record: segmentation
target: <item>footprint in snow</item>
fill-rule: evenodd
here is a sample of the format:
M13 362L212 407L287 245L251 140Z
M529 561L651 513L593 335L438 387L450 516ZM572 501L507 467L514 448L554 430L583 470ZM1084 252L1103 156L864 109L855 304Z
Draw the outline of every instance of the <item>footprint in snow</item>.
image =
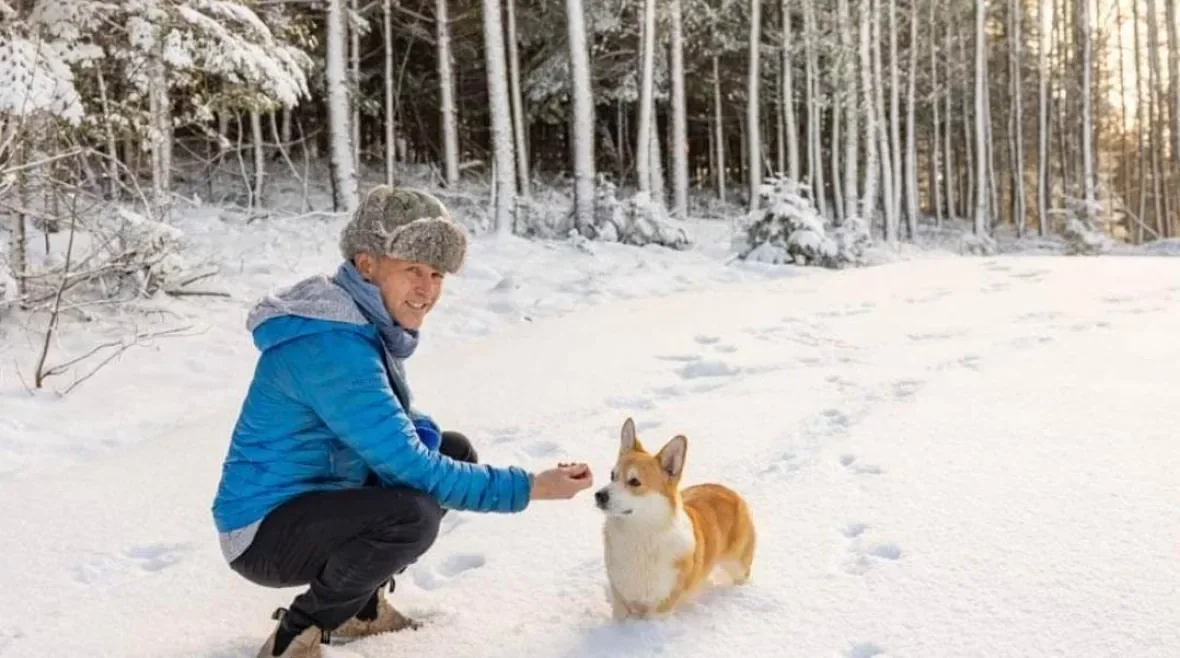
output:
M636 410L651 410L654 406L650 399L639 397L616 396L608 398L605 402L607 406L615 409Z
M867 474L878 475L883 473L882 469L876 465L857 463L857 459L854 455L846 454L840 457L840 464L850 471L857 474Z
M558 444L552 441L542 440L533 443L523 448L523 451L531 457L538 458L549 456L557 452L561 448Z
M846 658L873 658L885 654L884 650L874 643L868 642L863 642L852 645L844 654Z
M883 562L893 562L899 560L903 554L901 547L895 542L889 541L871 541L864 536L869 526L862 523L852 523L841 529L841 534L848 540L850 557L843 562L843 570L847 573L857 575L864 573L878 563Z
M129 548L124 551L124 556L137 563L139 567L146 571L153 572L160 571L180 561L184 554L191 550L191 545L186 543L171 544L163 543L156 543Z
M715 344L719 342L720 338L716 336L706 335L699 335L695 336L693 340L697 343L703 345L710 345Z
M676 369L676 373L683 379L694 379L710 377L730 377L740 373L740 368L720 360L698 360Z
M911 398L921 389L924 384L921 380L903 379L893 383L892 388L894 399L903 400Z
M456 553L446 558L433 568L429 568L424 565L416 565L410 569L414 583L420 588L426 590L438 589L457 577L468 571L482 567L486 564L486 557L481 553Z
M714 351L721 353L733 353L737 351L737 347L731 344L724 344L720 343L713 346Z
M657 355L656 358L660 360L689 363L699 361L702 357L697 354L669 354L665 355Z

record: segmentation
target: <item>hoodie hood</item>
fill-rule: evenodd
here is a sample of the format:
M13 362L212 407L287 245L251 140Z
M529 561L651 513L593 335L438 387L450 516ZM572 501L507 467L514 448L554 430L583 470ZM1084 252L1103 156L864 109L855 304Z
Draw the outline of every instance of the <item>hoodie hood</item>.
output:
M325 275L314 275L287 287L278 289L262 298L249 312L245 326L252 333L254 344L262 352L300 337L330 331L338 331L342 327L368 335L380 343L379 332L376 326L370 323L349 293ZM404 361L394 357L382 347L383 357L388 368L392 387L406 409L411 409L412 397L408 386Z
M323 275L316 275L275 291L262 298L250 311L247 318L246 327L253 335L255 345L263 351L294 338L333 329L332 325L323 323L342 323L370 328L375 332L348 292ZM287 316L291 321L267 324L269 320Z

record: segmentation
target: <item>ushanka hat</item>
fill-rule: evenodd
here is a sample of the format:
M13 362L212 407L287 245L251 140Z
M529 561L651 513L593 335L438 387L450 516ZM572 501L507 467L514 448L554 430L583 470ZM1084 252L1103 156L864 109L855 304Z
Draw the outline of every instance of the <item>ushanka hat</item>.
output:
M395 188L388 185L379 185L370 190L360 203L352 218L341 232L340 246L343 257L349 261L359 252L424 263L442 272L455 273L464 261L467 239L464 229L452 219L449 212L440 200L427 192L410 188Z

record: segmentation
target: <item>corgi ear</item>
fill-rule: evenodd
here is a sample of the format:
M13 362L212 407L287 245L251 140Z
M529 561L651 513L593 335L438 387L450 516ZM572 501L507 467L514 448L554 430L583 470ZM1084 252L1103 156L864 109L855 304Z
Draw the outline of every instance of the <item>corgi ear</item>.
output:
M665 473L672 478L679 478L685 465L687 445L687 438L683 435L677 435L661 448L657 456L658 461Z
M621 429L620 438L620 446L619 451L620 455L633 451L639 444L636 434L636 430L634 422L632 418L628 417L625 421Z

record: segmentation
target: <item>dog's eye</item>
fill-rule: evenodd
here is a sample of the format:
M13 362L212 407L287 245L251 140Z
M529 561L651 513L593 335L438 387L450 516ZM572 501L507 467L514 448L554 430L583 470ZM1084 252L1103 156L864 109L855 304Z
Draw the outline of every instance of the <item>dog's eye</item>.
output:
M632 477L628 481L628 485L632 487L639 487L641 484L640 479Z
M610 479L613 483L613 481L617 481L618 477L617 472L618 471L612 470L610 474Z

